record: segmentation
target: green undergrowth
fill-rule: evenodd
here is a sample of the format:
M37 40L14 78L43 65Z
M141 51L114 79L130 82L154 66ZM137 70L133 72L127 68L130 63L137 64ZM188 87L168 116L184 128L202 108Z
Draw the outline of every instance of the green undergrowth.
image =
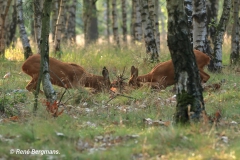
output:
M240 159L240 131L239 127L240 111L239 80L240 73L236 72L237 67L233 67L225 66L222 73L209 73L211 77L207 84L221 83L221 88L217 90L208 90L203 92L206 111L209 116L213 116L219 109L221 113L221 118L218 123L206 122L193 123L188 126L177 126L174 122L174 116L176 103L171 86L163 90L152 90L148 87L144 87L134 90L129 90L123 93L123 95L113 96L108 91L93 94L87 89L81 88L67 91L61 100L62 105L59 110L65 109L63 114L56 118L46 111L45 99L44 95L39 95L39 101L38 110L35 116L32 113L34 98L33 94L24 89L30 79L30 77L21 72L21 65L23 61L15 61L1 60L0 81L0 105L5 107L5 114L0 117L0 159L99 159L110 160L114 159L118 160L129 159L174 159L181 160L190 159L194 160L203 159ZM130 78L130 70L131 64L139 67L139 74L143 74L149 72L153 65L146 62L143 48L136 45L123 47L119 49L113 48L106 45L94 45L87 48L64 47L61 61L77 63L84 67L89 73L100 74L103 66L107 66L112 82L120 72L121 74L125 66L124 78ZM57 150L61 154L53 155L49 154L43 155L10 154L11 149L32 150ZM166 50L162 49L161 59L165 60L169 59L169 54ZM54 87L58 94L58 101L64 92L64 90L58 87ZM9 71L11 74L9 78L3 78ZM18 116L17 119L9 119L14 116Z

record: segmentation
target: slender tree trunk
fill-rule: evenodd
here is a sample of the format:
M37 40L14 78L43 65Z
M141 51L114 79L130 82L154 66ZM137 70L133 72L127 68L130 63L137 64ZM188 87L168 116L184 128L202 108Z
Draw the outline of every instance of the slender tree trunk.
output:
M59 2L59 0L53 0L52 7L52 41L54 42L55 35L56 31L56 26L58 17L59 9L59 5L60 7Z
M238 0L233 0L233 26L232 30L231 45L230 63L230 64L235 65L240 63L239 54L239 31L240 27L239 18L239 9L240 1Z
M35 101L34 110L32 111L36 112L37 108L38 93L39 91L40 86L40 82L42 81L43 89L48 102L50 102L51 105L56 101L57 97L50 80L49 67L49 42L50 22L50 18L51 6L52 0L45 0L43 5L42 24L42 29L41 34L42 32L40 45L41 49L41 59L40 76L39 76L37 88L35 94Z
M97 0L84 0L83 6L84 14L84 34L85 44L86 46L91 43L96 42L98 38L98 26L97 15L97 11L96 4Z
M144 31L144 37L145 41L146 53L149 54L150 58L150 62L157 62L159 61L159 57L157 49L157 47L154 34L154 28L153 24L154 22L152 18L151 19L149 13L149 9L148 2L145 0L141 0L141 3L140 3L142 7L141 6L141 11L142 23Z
M106 30L107 42L109 45L110 41L110 0L106 0L106 8L107 8L105 13L106 25Z
M112 21L113 21L112 25L113 31L114 42L119 48L120 44L118 30L118 26L117 15L116 0L112 0Z
M191 43L189 39L189 34L190 30L188 26L188 22L185 10L184 4L184 0L174 1L176 0L167 0L168 20L168 45L171 55L174 66L177 92L177 103L176 110L175 119L177 123L188 123L190 119L192 120L199 121L201 116L202 111L205 109L204 104L202 92L202 85L201 87L199 72Z
M123 42L127 42L127 11L126 0L122 0L122 23L123 37Z
M218 25L216 29L216 32L214 40L214 54L212 58L213 58L214 66L214 71L217 72L221 72L222 68L222 50L223 38L226 28L229 18L231 6L231 0L224 0L223 8L223 12Z
M205 0L193 0L193 36L193 48L194 48L201 51L205 53L207 53L208 40L207 39L207 15L206 4Z
M42 24L41 26L42 21L41 17L42 11L42 6L41 2L43 1L35 0L33 1L34 5L33 3L34 7L34 25L35 41L37 44L37 53L40 54L40 44L41 32L41 28Z
M6 28L7 32L6 45L8 48L12 43L13 45L13 41L15 40L16 29L17 25L17 14L16 5L16 1L14 0L14 2L12 4L12 14L11 12L12 17L10 22L9 23Z
M63 25L65 10L66 0L61 0L60 8L59 11L58 18L56 26L55 36L54 41L54 51L57 56L61 57L61 46L60 48L61 42L61 35L64 28L64 23Z
M5 51L5 36L4 38L5 32L5 23L7 15L11 2L11 0L1 0L0 3L0 9L1 7L0 15L1 13L0 18L0 56L6 56L4 55Z
M160 45L160 36L159 29L158 14L158 0L148 0L149 13L149 17L152 23L154 35L157 48L157 53L159 57Z
M139 0L133 0L133 16L131 17L133 17L132 21L133 19L132 23L133 27L132 25L133 29L133 39L134 43L136 41L141 42L142 40L143 31L142 30L142 24L141 9Z
M68 26L67 31L68 40L71 42L76 43L76 29L75 31L76 25L76 10L77 0L73 0L72 3L69 8Z
M159 15L158 17L159 13L159 0L155 0L154 7L155 5L154 9L155 7L155 29L156 27L155 31L155 35L156 43L158 51L159 56L160 54L160 50L161 52L160 47L160 38L159 23Z
M106 16L107 22L106 21L107 25L107 40L109 45L110 41L110 0L107 0L106 4L107 2L106 6L107 4L107 9L106 13L107 12L106 14L107 18Z
M17 19L19 28L20 36L22 43L24 51L24 56L26 60L29 56L33 55L32 54L32 50L31 47L29 43L28 34L27 36L26 30L24 24L23 15L22 0L17 0L16 7L17 5L17 12L18 14Z

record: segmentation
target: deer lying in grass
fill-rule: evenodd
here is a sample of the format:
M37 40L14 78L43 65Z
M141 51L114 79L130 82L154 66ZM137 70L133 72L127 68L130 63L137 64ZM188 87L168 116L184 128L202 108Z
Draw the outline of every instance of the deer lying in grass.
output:
M67 88L77 88L81 86L94 88L98 91L106 87L110 87L110 82L108 70L104 66L102 73L103 76L99 76L97 75L91 74L85 71L85 69L78 65L73 63L68 63L62 62L54 58L49 57L49 66L50 64L49 70L51 83L60 87ZM27 84L26 88L29 92L30 91L36 90L37 81L39 76L40 66L40 62L41 58L39 54L34 54L34 55L30 57L23 63L22 67L22 71L32 77L31 81Z
M141 83L147 83L153 88L165 88L171 85L175 84L174 73L174 67L172 61L173 60L168 60L168 61L161 63L154 67L149 73L144 75L138 76L138 68L135 68L133 65L131 68L131 77L128 83L131 86L140 87L141 85ZM204 72L204 67L210 63L210 57L200 51L196 50L194 50L194 55L195 53L196 60L198 67L201 79L201 80L203 83L207 82L210 77L207 73Z

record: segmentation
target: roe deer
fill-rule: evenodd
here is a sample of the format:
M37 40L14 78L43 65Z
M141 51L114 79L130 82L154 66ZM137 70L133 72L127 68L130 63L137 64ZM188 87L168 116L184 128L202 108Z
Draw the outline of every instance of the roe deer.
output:
M49 57L49 67L50 79L52 84L55 85L65 88L77 88L81 86L95 88L93 89L100 90L104 87L110 87L110 82L108 70L104 66L102 73L103 76L94 75L87 72L86 72L84 68L76 64L72 63L68 63L62 62L54 58ZM23 63L22 67L22 71L32 77L31 81L27 84L26 89L29 91L36 90L37 81L39 76L40 66L40 62L41 58L40 54L35 54L31 56Z
M161 63L154 67L149 73L144 75L138 76L138 68L135 68L133 65L131 68L131 76L128 83L129 85L134 86L140 87L140 84L141 82L146 83L150 83L150 86L154 88L165 88L171 85L175 84L174 74L174 67L172 61L173 60L168 60L168 61ZM199 71L200 76L203 83L207 82L210 77L207 73L204 72L204 67L210 63L210 57L202 52L197 50L194 50L195 58L196 56L196 61Z

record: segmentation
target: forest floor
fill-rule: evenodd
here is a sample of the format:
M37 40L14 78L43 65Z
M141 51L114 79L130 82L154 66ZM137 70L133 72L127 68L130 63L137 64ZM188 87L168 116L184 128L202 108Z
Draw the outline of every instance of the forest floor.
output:
M125 90L122 95L114 96L108 91L100 92L96 94L92 94L89 90L84 88L68 90L61 101L64 112L59 116L55 118L46 111L45 95L39 95L39 103L37 113L34 117L32 113L34 101L34 97L32 93L28 92L25 87L31 78L20 71L23 60L22 51L15 49L9 49L6 55L10 60L0 59L0 105L5 105L5 114L0 117L0 159L86 159L121 160L130 159L134 160L155 159L167 160L172 159L180 160L207 159L219 159L223 160L240 159L240 74L237 67L232 67L228 66L229 58L229 45L225 44L223 54L223 61L224 67L222 73L215 74L207 72L212 76L206 84L211 84L223 82L218 90L210 89L203 92L206 110L207 114L214 118L216 113L221 113L217 122L210 121L202 121L198 123L192 123L188 126L177 126L174 122L174 115L176 106L176 102L171 86L163 90L153 90L145 86L134 90ZM130 68L133 64L139 68L140 75L149 72L154 65L148 64L145 60L145 49L139 45L122 47L118 49L104 45L98 45L87 48L75 47L65 47L60 60L67 62L73 62L79 64L91 73L100 75L103 66L107 66L112 80L116 79L116 76L122 73L125 67L124 77L128 79L130 76ZM166 47L161 50L161 61L169 60L170 56ZM64 90L56 86L55 89L61 97ZM10 76L3 78L9 72Z

